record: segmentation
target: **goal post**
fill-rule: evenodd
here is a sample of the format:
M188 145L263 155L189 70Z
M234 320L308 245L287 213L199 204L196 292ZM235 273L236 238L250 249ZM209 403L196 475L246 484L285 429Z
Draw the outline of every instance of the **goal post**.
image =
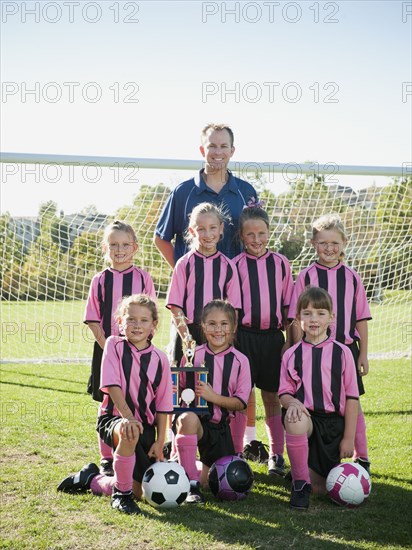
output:
M411 302L412 288L412 179L405 167L361 167L318 164L235 162L230 166L238 176L248 180L256 186L270 218L270 247L286 255L290 260L294 276L315 259L310 242L310 231L313 220L326 213L337 212L341 217L349 238L345 254L345 262L358 271L364 283L374 319L370 324L370 353L372 357L392 357L396 355L410 355L412 338ZM52 201L39 205L39 215L35 218L1 216L1 255L2 361L42 362L90 361L92 336L82 322L85 301L92 276L105 266L100 247L103 229L112 219L120 219L132 225L137 233L140 248L135 262L152 275L160 301L164 298L170 280L171 270L152 243L154 228L171 188L167 185L161 183L154 185L140 185L132 202L110 212L99 213L93 208L70 215L62 215ZM195 171L201 167L200 162L163 159L137 159L1 153L2 167L19 163L41 163L48 164L81 163L102 166L124 165L133 162L140 167L170 170L183 169ZM390 178L383 186L376 186L365 176L365 187L355 190L345 183L344 175L383 176ZM282 191L277 193L276 178L283 179ZM339 182L334 184L332 176L339 175Z

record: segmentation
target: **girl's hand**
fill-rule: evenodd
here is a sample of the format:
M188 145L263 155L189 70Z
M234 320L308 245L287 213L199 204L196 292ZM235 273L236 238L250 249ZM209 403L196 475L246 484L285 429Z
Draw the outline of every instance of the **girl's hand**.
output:
M148 453L147 453L149 458L154 458L158 461L159 461L163 460L164 456L163 455L163 443L162 445L160 441L155 441L150 448Z
M121 438L130 441L132 441L139 438L139 437L143 432L143 426L141 422L134 418L129 419L124 417L121 423L119 432Z
M196 396L204 398L205 400L210 402L214 402L214 396L216 396L216 394L210 384L206 383L207 382L197 381L195 390Z
M365 355L360 354L358 360L357 364L357 368L358 372L361 377L367 375L369 371L369 364L367 356Z
M340 443L340 458L350 458L353 456L354 450L354 441L351 439L343 438Z
M285 417L286 420L291 423L295 423L301 420L303 415L310 417L310 414L306 408L302 403L297 400L293 400L295 401L290 402L287 409Z

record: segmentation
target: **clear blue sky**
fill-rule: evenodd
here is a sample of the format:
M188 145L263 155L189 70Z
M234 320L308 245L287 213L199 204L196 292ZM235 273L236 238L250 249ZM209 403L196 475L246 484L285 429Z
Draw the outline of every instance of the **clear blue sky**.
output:
M412 90L411 80L411 2L390 1L288 2L111 2L2 2L2 104L1 150L17 152L198 159L199 131L209 121L227 121L235 130L236 148L234 160L262 162L302 162L309 160L325 163L398 166L411 161L411 95L403 95ZM48 173L48 183L29 173L24 180L20 168L15 176L3 173L1 210L17 215L36 215L40 201L52 199L68 214L94 202L103 213L129 202L139 186L134 180L114 186L114 172L106 171L96 185L76 174L73 183L65 171L57 182L52 182L54 174ZM137 178L141 184L161 181L172 186L191 174L159 171L150 173L140 172ZM365 187L375 178L364 178ZM340 184L351 183L341 175ZM95 102L96 92L102 96Z

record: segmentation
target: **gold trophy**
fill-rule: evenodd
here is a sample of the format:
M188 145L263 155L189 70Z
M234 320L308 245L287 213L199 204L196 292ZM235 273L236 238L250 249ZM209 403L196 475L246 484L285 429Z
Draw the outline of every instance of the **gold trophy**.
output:
M171 372L174 389L173 396L174 413L183 412L194 412L198 414L203 414L208 412L208 404L202 397L196 397L194 389L196 382L200 380L207 383L207 369L204 362L198 367L194 367L193 363L195 355L196 342L188 330L185 317L181 311L174 319L175 325L177 329L183 326L185 327L182 343L183 355L185 359L185 364L181 367L177 367L175 361L172 362ZM184 373L186 376L186 383L188 383L188 378L192 380L192 387L180 388L180 375ZM194 377L186 375L193 373Z

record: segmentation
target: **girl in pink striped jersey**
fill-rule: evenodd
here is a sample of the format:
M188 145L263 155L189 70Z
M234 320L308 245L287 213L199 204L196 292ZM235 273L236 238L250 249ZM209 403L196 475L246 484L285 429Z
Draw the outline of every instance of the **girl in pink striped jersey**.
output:
M325 289L332 297L334 321L331 326L332 336L338 341L348 346L353 355L357 371L357 379L360 396L365 393L363 381L363 377L368 374L369 369L368 354L368 321L371 317L365 290L359 275L355 270L343 263L344 251L347 241L345 229L339 216L335 214L330 214L321 217L313 223L312 240L318 259L308 267L301 271L297 277L289 309L289 317L294 318L296 314L296 306L298 298L306 286L311 285ZM356 431L354 460L369 471L370 464L368 454L365 419L359 401L359 407ZM300 333L293 329L293 341L297 342L300 337Z
M124 298L120 303L117 316L123 336L112 335L107 338L103 353L100 388L105 396L99 412L97 431L106 444L113 449L113 460L114 477L100 474L97 464L90 463L77 473L64 479L58 487L59 491L73 493L85 491L89 489L95 494L111 495L111 507L125 514L138 514L140 510L133 497L141 497L141 483L144 473L153 461L162 459L167 416L173 412L172 380L169 362L165 353L153 346L151 341L158 322L157 304L148 296L141 293Z
M296 319L300 324L304 338L286 351L283 355L279 390L279 396L284 412L283 418L286 431L286 443L293 478L290 506L294 509L307 509L309 505L309 496L313 488L316 493L324 494L326 490L326 478L330 470L339 463L341 458L350 458L354 452L355 433L359 394L353 357L348 347L331 337L329 327L334 317L331 296L324 290L317 287L309 287L299 297L296 308Z
M166 307L170 309L177 330L173 331L170 346L170 357L179 366L182 356L182 340L190 335L197 344L201 344L203 340L200 324L203 306L214 299L227 299L235 309L240 308L240 288L236 270L231 260L217 250L217 244L223 237L225 215L219 207L211 203L201 203L194 208L190 216L190 220L186 239L191 250L177 261L173 273L166 301ZM171 455L175 455L174 447Z
M236 347L249 358L253 385L260 389L265 411L265 421L269 442L268 474L283 476L285 468L284 457L284 429L282 424L280 403L277 393L279 385L281 354L285 339L282 331L287 327L287 312L293 288L293 283L290 266L286 257L267 248L270 233L268 213L256 204L251 204L243 209L240 219L240 234L245 250L233 260L237 269L241 287L242 305L239 315L239 322ZM242 413L236 415L236 421L232 426L232 434L234 441L239 441L241 447L235 451L244 451L245 458L250 458L251 442L258 443L255 437L250 437L250 432L255 429L255 394L254 389L248 403L247 419ZM243 438L245 434L247 439L243 449Z
M234 448L229 425L234 416L234 411L239 411L245 408L251 389L250 367L247 357L233 347L233 341L236 330L236 311L229 302L221 300L213 300L204 307L201 319L201 327L207 343L196 348L193 366L198 367L204 364L208 372L208 382L197 380L194 390L196 395L206 400L208 405L208 412L201 416L189 411L179 414L174 421L176 436L176 445L179 462L185 469L191 483L186 502L192 504L204 504L204 499L201 490L201 485L207 485L207 476L210 466L219 458L234 454ZM178 381L183 388L191 383L183 372ZM197 448L199 448L200 460L202 464L202 472L197 471L196 463Z
M227 299L235 309L240 308L240 289L236 270L231 260L217 250L217 244L223 235L224 223L224 215L218 207L211 203L201 203L192 210L187 237L191 251L178 260L174 269L165 305L170 309L179 333L171 344L173 358L179 365L182 355L182 346L180 337L184 338L188 332L198 344L202 343L202 337L200 321L204 305L214 299Z
M103 394L100 390L100 382L101 364L104 345L109 335L119 335L119 326L115 314L118 304L124 296L140 293L144 293L156 300L154 285L150 274L133 264L133 259L138 250L138 245L136 235L132 226L116 219L105 228L102 245L106 261L111 266L93 276L86 305L84 321L92 332L95 339L90 377L87 390L96 401L103 401ZM112 450L99 438L99 444L101 468L102 473L113 475L113 461Z

